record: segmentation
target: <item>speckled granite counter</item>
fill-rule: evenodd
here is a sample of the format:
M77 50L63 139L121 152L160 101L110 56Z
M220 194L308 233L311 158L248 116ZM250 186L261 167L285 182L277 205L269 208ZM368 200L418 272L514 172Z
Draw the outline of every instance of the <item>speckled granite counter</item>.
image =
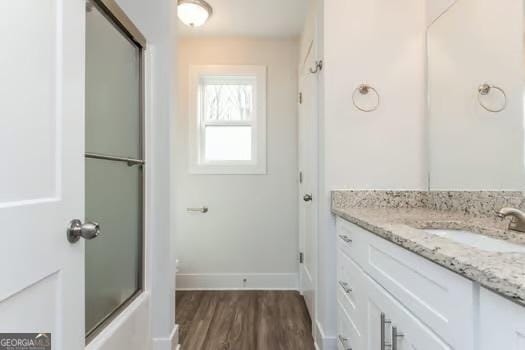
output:
M462 229L525 245L525 234L506 230L509 220L502 220L496 217L495 212L504 207L511 207L525 209L525 199L521 192L424 192L410 191L406 192L386 191L332 191L332 212L337 215L369 231L476 282L520 304L525 306L525 253L511 253L489 252L458 243L446 238L437 236L421 230L427 228L450 229Z

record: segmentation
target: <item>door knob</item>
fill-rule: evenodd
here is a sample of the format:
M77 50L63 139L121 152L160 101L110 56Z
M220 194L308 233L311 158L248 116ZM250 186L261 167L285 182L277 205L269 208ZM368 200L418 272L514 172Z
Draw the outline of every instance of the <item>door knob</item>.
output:
M75 219L70 222L70 225L67 230L67 238L70 243L74 243L78 242L81 237L87 240L91 240L99 236L101 233L99 224L95 222L87 222L83 224L77 219Z
M311 194L305 194L303 198L304 201L307 202L312 201L313 198Z

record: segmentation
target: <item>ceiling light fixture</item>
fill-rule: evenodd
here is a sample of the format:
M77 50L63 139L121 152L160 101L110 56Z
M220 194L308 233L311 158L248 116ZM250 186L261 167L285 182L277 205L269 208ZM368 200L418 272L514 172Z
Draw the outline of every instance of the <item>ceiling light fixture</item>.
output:
M211 6L204 0L178 0L178 16L181 21L186 25L192 27L198 27L204 25L212 14L213 10Z

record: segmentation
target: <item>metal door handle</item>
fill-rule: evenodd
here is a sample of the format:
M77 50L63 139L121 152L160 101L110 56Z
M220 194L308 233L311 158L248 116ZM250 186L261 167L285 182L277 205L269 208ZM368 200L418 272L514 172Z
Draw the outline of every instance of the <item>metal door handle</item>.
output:
M209 210L209 208L205 206L204 206L200 208L187 208L187 211L190 212L194 212L207 213Z
M386 344L386 338L385 325L391 323L391 321L387 319L385 314L381 312L380 319L380 349L382 350L386 350L387 347L390 347L390 344Z
M87 222L83 224L80 220L76 219L71 221L69 226L67 230L67 238L70 243L74 243L78 242L81 237L87 240L91 240L99 236L101 233L99 224L95 222Z
M352 348L351 347L347 347L346 343L347 343L349 339L344 337L345 336L339 335L338 338L340 342L343 346L345 349L346 350L352 350Z
M343 240L344 242L348 243L352 243L352 239L349 236L345 235L339 235L339 238Z
M349 286L349 283L343 281L339 281L339 284L343 289L346 294L348 294L352 292L352 290Z
M404 334L398 332L398 328L396 327L392 327L392 350L397 350L398 348L398 338L400 338L404 337Z
M303 198L304 201L307 202L312 201L313 199L312 195L310 194L305 194Z

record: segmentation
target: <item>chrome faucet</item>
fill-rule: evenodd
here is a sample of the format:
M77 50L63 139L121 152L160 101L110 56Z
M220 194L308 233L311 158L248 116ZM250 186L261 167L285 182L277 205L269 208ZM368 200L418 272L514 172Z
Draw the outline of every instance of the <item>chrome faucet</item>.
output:
M509 217L513 217L508 227L509 230L517 231L521 232L525 232L525 213L517 209L513 208L502 208L497 214L497 216L503 219Z

